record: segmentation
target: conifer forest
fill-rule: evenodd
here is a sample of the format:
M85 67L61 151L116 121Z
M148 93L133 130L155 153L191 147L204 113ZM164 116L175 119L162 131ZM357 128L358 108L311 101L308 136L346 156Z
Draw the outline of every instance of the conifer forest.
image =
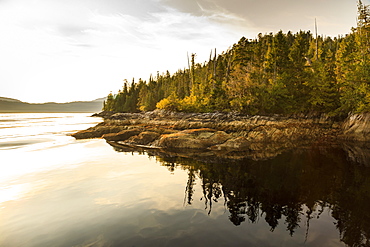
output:
M162 109L185 112L238 112L244 114L315 114L326 113L333 116L343 116L351 112L370 112L370 6L358 1L357 24L347 36L328 37L317 35L316 32L304 31L284 33L280 31L276 33L260 34L254 40L243 37L235 44L227 50L218 55L215 50L210 53L209 60L198 64L196 54L188 54L188 67L171 74L167 71L150 77L147 81L141 79L131 82L125 81L122 89L116 94L110 93L104 103L103 110L117 112L128 112L151 111L155 109Z

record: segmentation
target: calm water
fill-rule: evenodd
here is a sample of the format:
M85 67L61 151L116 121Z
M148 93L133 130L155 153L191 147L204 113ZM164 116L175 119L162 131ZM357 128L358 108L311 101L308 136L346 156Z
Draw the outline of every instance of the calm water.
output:
M83 114L0 114L0 246L308 246L370 246L370 168L354 161L353 154L340 146L332 147L312 146L283 152L272 159L258 160L250 158L226 159L193 155L164 154L156 151L136 152L126 148L112 147L103 140L76 140L67 134L92 126L102 120Z

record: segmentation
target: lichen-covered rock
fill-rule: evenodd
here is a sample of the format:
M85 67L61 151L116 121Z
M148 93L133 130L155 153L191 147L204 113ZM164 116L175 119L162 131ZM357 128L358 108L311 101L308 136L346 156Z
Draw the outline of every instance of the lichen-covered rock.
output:
M216 130L208 128L200 128L198 129L189 129L182 131L182 133L192 135L201 138L205 138L209 137L209 133L211 133L211 136L215 131L216 133Z
M123 126L104 126L98 125L85 130L83 130L78 132L71 135L72 136L77 139L84 139L99 138L106 134L112 133L116 133L121 131L126 128Z
M181 131L177 133L165 135L162 135L158 142L158 146L164 148L177 148L198 149L205 149L211 146L219 144L224 142L231 137L230 135L222 131L218 131L211 129L205 128L200 129L194 129Z
M232 138L232 136L223 131L216 131L218 132L214 132L214 134L210 136L207 140L207 141L209 144L210 145L217 145L225 142L231 138Z
M138 128L133 128L135 129L131 129L120 131L122 132L106 134L102 136L105 140L110 141L124 141L128 139L133 136L140 134L142 130Z
M190 135L189 134L181 133L177 133L173 134L163 135L160 139L158 143L158 146L164 148L168 148L193 149L203 149L207 148L207 146L203 144L201 140L200 139L196 139Z
M225 150L240 151L244 151L248 149L250 145L250 143L247 138L243 137L238 137L236 138L228 139L227 141L221 144L215 145L210 148L212 150Z
M103 123L84 131L71 135L78 139L102 137L110 142L119 142L124 145L137 146L145 146L153 148L174 149L206 149L210 152L224 150L254 152L258 153L269 152L268 147L278 150L280 146L285 149L296 143L309 141L322 142L336 140L341 131L339 122L334 123L328 116L293 116L289 117L276 115L270 116L250 116L233 113L179 113L156 110L152 112L132 113L115 113L108 112L100 115L106 116ZM368 140L369 127L367 126L370 119L370 115L368 118L355 117L356 123L348 123L346 130L348 136L361 134L363 139ZM361 125L360 121L367 122Z
M370 141L370 113L364 113L362 114L354 114L348 117L345 121L343 125L344 133L344 138L349 140L362 141Z
M103 111L99 113L95 113L91 116L93 117L96 117L109 118L115 113L111 111Z
M147 145L152 142L156 140L160 135L159 133L148 131L144 131L137 135L132 136L125 142L135 145Z
M248 141L251 142L262 142L266 141L267 136L266 135L265 131L262 129L258 129L260 130L254 130L249 132L247 138Z

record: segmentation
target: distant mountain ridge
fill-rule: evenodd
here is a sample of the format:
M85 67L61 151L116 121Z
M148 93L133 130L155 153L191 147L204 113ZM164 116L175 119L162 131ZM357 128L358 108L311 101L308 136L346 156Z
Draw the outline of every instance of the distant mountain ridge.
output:
M0 97L0 101L15 102L23 102L17 99L15 99L4 97Z
M87 112L85 113L94 112L98 112L102 109L105 98L101 98L91 101L77 101L65 103L57 103L53 102L43 103L31 103L23 102L19 100L5 97L0 97L0 113L33 113L31 112L38 113L56 113L58 112L63 113L67 112L72 113L80 113Z

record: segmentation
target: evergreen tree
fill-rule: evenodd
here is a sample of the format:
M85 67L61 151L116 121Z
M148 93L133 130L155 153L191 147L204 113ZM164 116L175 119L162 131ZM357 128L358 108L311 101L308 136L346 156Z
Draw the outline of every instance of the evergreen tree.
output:
M123 88L114 96L111 92L104 103L103 110L121 112L151 111L157 108L191 112L235 111L247 114L277 114L318 113L343 114L353 111L357 112L370 111L370 8L359 0L358 5L358 18L357 27L353 28L352 32L344 37L333 38L313 37L310 32L301 31L295 34L289 32L285 34L281 31L275 34L258 34L257 39L248 39L243 37L227 51L217 55L216 50L212 51L208 62L196 63L196 53L188 57L189 67L178 71L172 75L167 71L161 75L158 71L156 77L150 76L148 82L139 79L137 83L133 80L131 84L125 81Z

